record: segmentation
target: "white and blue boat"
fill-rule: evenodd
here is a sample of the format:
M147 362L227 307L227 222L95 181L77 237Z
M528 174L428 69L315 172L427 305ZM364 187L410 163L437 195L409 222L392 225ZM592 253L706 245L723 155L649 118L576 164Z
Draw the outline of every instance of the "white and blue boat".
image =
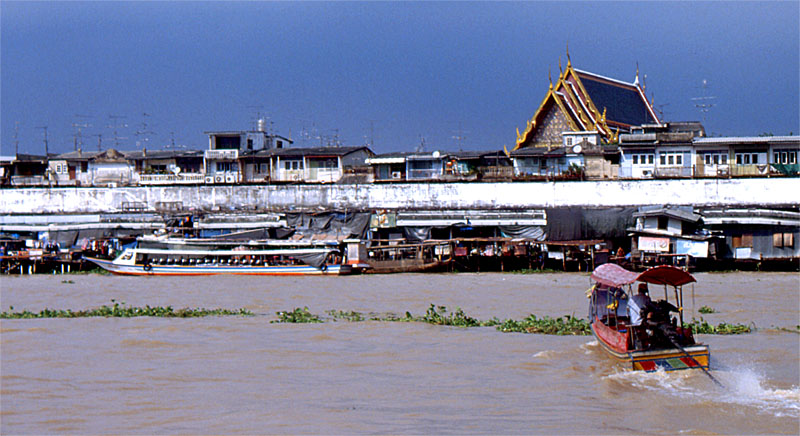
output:
M180 276L229 274L236 275L337 275L350 273L350 265L343 265L340 249L330 246L290 247L272 247L263 243L240 245L234 248L222 247L197 247L190 245L185 247L149 248L138 247L125 249L117 258L110 260L87 257L86 259L115 274L126 275L167 275Z

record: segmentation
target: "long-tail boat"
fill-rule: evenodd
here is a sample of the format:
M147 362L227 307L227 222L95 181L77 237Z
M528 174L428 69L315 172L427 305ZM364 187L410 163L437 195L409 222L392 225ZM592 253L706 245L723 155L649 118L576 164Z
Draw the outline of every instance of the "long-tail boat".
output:
M692 275L681 269L668 265L657 266L640 273L629 271L615 264L602 264L590 275L594 285L587 291L592 332L604 350L616 359L629 363L634 370L655 371L660 369L670 371L699 368L708 374L709 364L709 346L696 342L690 328L683 327L683 286L696 281ZM656 302L650 301L637 317L629 312L628 304L633 296L631 285L637 282L652 285L664 285L664 299ZM631 325L631 318L642 318L642 323L636 326ZM670 288L673 292L674 304L670 303ZM670 318L670 311L677 312L678 316Z
M340 250L335 246L279 247L260 244L258 245L241 245L233 248L225 247L201 247L190 245L183 247L170 246L166 248L127 248L115 259L109 260L87 257L88 260L113 273L123 275L211 275L222 274L245 275L337 275L350 273L351 269L350 265L343 265Z

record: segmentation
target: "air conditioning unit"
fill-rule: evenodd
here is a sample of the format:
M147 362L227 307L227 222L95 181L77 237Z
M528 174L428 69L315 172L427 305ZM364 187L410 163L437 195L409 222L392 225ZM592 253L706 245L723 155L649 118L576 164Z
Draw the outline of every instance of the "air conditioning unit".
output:
M209 175L208 175L204 177L204 182L207 184L213 184L214 182L214 177Z
M402 177L402 172L398 171L395 171L391 173L391 178L394 179L401 179Z
M224 183L225 181L225 176L221 174L215 174L214 177L214 182L217 183Z
M235 183L236 181L236 176L233 174L226 174L225 177L225 182L228 183Z

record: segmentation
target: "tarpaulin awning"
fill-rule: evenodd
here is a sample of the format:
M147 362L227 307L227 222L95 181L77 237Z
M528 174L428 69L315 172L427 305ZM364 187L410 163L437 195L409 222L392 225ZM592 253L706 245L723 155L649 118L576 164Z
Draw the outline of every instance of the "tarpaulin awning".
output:
M696 281L694 277L686 271L672 266L664 265L653 267L641 273L632 272L625 269L616 264L608 263L597 267L591 275L592 279L604 285L614 287L618 287L638 281L653 284L664 284L674 286L679 286Z

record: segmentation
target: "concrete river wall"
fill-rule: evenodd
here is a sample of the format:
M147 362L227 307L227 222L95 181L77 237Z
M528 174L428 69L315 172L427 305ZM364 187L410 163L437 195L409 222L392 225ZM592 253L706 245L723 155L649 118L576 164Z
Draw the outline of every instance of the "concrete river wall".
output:
M797 178L754 178L750 179L711 179L620 181L470 183L329 184L325 185L213 185L146 187L26 188L0 190L0 214L110 213L127 211L133 208L154 211L168 206L189 209L225 211L263 209L279 211L324 210L429 209L519 209L578 206L587 207L609 207L654 205L733 206L755 205L775 207L797 205L800 182Z

